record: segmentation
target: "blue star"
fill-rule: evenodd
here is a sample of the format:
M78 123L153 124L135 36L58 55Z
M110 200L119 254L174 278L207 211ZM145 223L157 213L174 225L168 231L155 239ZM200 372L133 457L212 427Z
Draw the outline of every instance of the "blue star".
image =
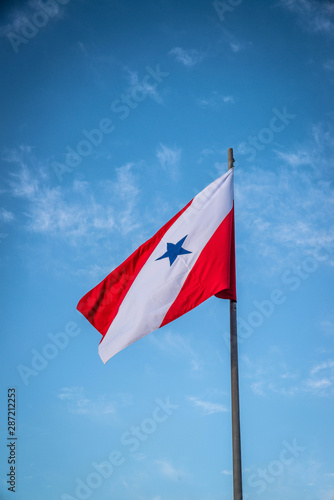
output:
M160 260L168 257L170 261L170 267L179 255L193 253L181 247L188 235L184 236L180 241L175 244L171 243L167 243L167 252L157 259L155 260Z

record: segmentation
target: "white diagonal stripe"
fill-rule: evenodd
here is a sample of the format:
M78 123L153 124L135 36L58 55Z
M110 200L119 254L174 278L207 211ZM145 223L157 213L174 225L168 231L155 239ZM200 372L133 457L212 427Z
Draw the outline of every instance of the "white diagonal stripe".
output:
M198 194L188 208L167 231L137 276L120 306L119 310L99 346L99 355L104 363L118 352L138 339L159 328L167 312L179 293L190 271L207 243L218 227L231 210L233 205L233 168ZM157 261L166 251L168 242L175 244L188 234L183 247L193 253L179 255L171 266L168 258Z

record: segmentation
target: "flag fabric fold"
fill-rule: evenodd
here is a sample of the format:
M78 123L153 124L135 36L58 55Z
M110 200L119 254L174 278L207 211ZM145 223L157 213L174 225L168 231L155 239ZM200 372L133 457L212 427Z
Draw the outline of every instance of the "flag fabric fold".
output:
M99 346L99 355L104 363L121 350L142 337L174 320L192 309L213 295L226 299L236 300L234 225L233 168L209 185L159 230L154 236L144 243L118 267L79 301L77 308L103 336Z

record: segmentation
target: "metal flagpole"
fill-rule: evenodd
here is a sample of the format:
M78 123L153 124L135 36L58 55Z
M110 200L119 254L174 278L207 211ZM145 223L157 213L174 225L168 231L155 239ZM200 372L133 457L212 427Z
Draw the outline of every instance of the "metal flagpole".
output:
M231 366L231 394L232 416L232 434L233 456L233 500L242 500L242 480L241 457L240 423L239 400L239 388L238 365L237 323L237 316L236 301L230 299L230 344ZM229 147L228 152L228 170L234 166L233 149Z

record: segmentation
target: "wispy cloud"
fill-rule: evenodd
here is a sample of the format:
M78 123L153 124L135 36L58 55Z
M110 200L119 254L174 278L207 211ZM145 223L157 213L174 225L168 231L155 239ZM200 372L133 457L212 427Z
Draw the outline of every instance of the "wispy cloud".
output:
M136 184L135 177L133 171L134 166L135 168L135 163L127 163L121 167L116 168L116 181L110 183L110 185L113 190L117 190L118 195L123 199L132 199L138 196L139 192L138 186Z
M175 147L169 147L161 143L156 151L156 155L158 159L163 170L164 170L170 175L173 180L175 180L178 178L182 149Z
M181 480L184 475L183 471L179 469L176 469L169 461L165 460L156 460L155 462L159 467L160 474L164 476L168 479L174 481Z
M242 356L242 362L245 368L244 370L245 376L249 381L252 392L257 396L264 397L271 393L275 393L287 396L293 396L299 391L300 379L299 373L296 371L289 370L283 354L278 347L273 346L269 351L264 358L254 360L246 356Z
M7 225L7 228L15 219L15 215L10 211L2 207L0 207L0 225L2 226ZM7 233L0 232L0 244L8 237Z
M94 195L92 187L87 183L74 180L73 185L68 188L57 186L52 186L45 165L36 165L36 161L32 154L31 148L22 148L7 153L5 160L14 166L15 170L10 172L8 182L12 196L23 200L25 209L20 213L24 220L24 227L33 233L46 234L63 239L76 244L78 239L89 235L92 241L106 237L109 232L116 231L125 234L139 226L138 225L135 207L138 200L139 190L133 172L134 164L130 163L116 169L116 180L102 183L98 188L100 192L98 198ZM102 196L106 202L101 201ZM118 204L112 201L116 199Z
M309 376L303 384L303 388L306 392L310 392L315 395L320 396L326 396L334 393L334 360L326 360L326 361L319 363L315 365L311 368Z
M161 95L158 91L156 83L150 83L145 80L145 82L140 78L138 72L132 70L127 67L125 68L130 86L127 91L131 94L134 90L140 94L146 95L151 98L158 103L161 104L163 103L163 99Z
M8 223L12 222L15 218L14 214L4 208L0 208L0 222L4 223Z
M242 39L236 37L234 33L224 28L222 31L224 43L224 45L227 43L231 51L236 54L245 50L251 47L252 46L252 42L248 41L240 40Z
M223 405L222 404L209 401L200 399L199 397L189 396L187 398L194 407L200 409L201 412L205 415L209 415L217 413L227 412L230 410Z
M265 382L263 381L258 381L251 384L251 389L254 393L255 394L260 396L264 396L265 394L264 390Z
M320 326L322 330L326 335L330 336L334 336L334 315L333 315L326 318L325 318L321 321Z
M229 42L232 52L236 53L242 51L244 47L241 43L235 40Z
M81 278L89 279L92 283L97 280L103 278L109 274L111 270L110 264L103 266L96 264L85 263L85 266L76 268L72 267L71 272L72 275Z
M266 272L273 274L281 273L296 262L308 255L313 255L318 247L322 245L334 246L334 194L331 186L332 170L332 159L334 152L333 132L322 124L313 127L311 138L289 151L276 151L279 167L273 172L260 167L247 169L237 179L235 190L235 197L238 202L238 221L256 247L261 258L269 264ZM330 257L326 262L330 266L334 261ZM267 273L263 279L269 278Z
M33 16L37 11L41 11L41 5L39 0L30 0L21 4L20 9L14 6L9 13L7 21L0 26L0 36L6 36L10 33L21 33L22 28L27 25L27 23L31 22ZM54 1L54 5L51 18L54 19L62 19L64 16L64 8Z
M218 93L220 92L214 91L213 91L210 97L200 99L197 101L200 107L204 109L212 109L217 110L221 109L221 107L227 104L231 104L235 103L235 98L231 95L222 95Z
M292 151L284 151L274 150L278 157L285 161L289 166L296 167L304 165L308 165L313 167L315 173L321 168L328 172L331 168L331 163L327 160L332 156L334 148L334 135L333 131L329 125L324 123L314 124L310 132L310 137L302 144L296 144Z
M179 355L186 356L190 360L191 366L193 371L199 371L202 367L202 363L200 358L191 345L190 340L184 335L180 335L169 330L165 332L161 332L157 335L150 335L149 338L156 348L165 352L169 355Z
M312 157L309 151L301 149L300 149L295 152L288 152L276 151L277 156L289 165L293 167L297 167L303 165L314 165Z
M323 372L323 370L331 369L334 368L334 360L329 360L316 365L311 369L310 374L313 375L314 375L320 372Z
M0 25L0 36L6 36L10 33L15 33L20 32L22 28L27 22L27 14L21 9L14 8L11 12L7 21L7 22Z
M321 393L332 385L332 381L327 378L323 378L315 380L313 379L308 379L306 382L306 389L318 394Z
M331 72L334 71L334 61L333 59L329 59L331 60L327 60L323 65L323 68L327 71Z
M332 500L334 497L334 488L330 487L321 487L321 489L319 491L319 498L322 500Z
M281 0L281 5L291 12L297 15L299 22L303 28L311 32L332 35L334 34L334 3L329 1L309 0Z
M174 56L175 60L181 63L185 66L190 68L194 66L202 61L204 57L204 54L194 49L184 49L180 47L175 47L168 53L173 56Z
M246 376L250 381L250 387L254 394L258 396L265 397L270 393L274 393L290 397L304 393L309 393L316 397L323 397L332 395L334 392L334 360L330 359L325 361L320 362L308 368L307 372L303 374L296 371L289 370L281 352L276 348L270 352L265 360L251 360L247 357L243 357L243 361L247 367ZM275 355L275 361L274 363L271 354Z
M118 409L122 407L132 405L133 403L131 395L127 394L120 394L116 396L99 395L95 400L87 397L83 387L75 386L71 387L66 387L62 388L58 395L59 399L67 403L67 410L72 413L96 417L106 415L115 415Z

